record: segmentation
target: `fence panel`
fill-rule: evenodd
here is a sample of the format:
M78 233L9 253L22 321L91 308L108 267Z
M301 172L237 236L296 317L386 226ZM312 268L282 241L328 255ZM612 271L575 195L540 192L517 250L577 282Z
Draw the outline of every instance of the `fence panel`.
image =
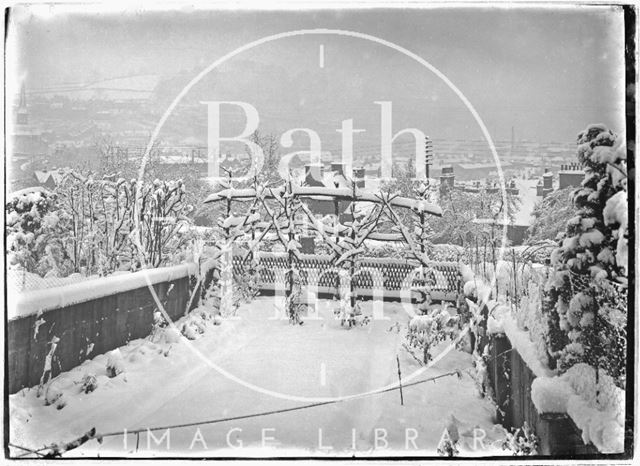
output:
M113 294L55 309L51 309L38 314L25 315L8 321L8 371L9 393L14 393L25 387L32 387L39 384L45 365L45 359L51 348L51 342L54 336L59 338L52 362L51 375L53 377L76 366L86 359L119 347L134 339L146 337L151 332L156 304L148 288L144 287ZM168 312L172 319L177 319L183 315L190 297L190 284L188 276L165 282L160 282L153 285L161 301L167 303ZM172 284L172 290L167 298L167 292ZM91 353L87 352L92 344Z
M567 414L538 414L531 397L531 386L535 376L516 350L511 348L509 340L504 336L494 336L491 340L490 357L488 370L492 384L494 400L499 407L504 406L505 416L502 420L499 413L498 418L506 429L522 427L526 421L538 438L539 442L538 454L542 455L559 456L592 455L598 452L592 444L585 445L582 440L580 431Z

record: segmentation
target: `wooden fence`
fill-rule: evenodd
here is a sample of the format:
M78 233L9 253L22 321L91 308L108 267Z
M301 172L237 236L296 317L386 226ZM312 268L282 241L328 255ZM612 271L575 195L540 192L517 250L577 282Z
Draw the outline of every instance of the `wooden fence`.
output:
M7 321L8 367L8 377L9 393L14 393L25 387L38 385L43 374L45 359L51 348L51 342L54 337L59 338L52 363L52 377L69 370L91 357L101 354L126 344L131 340L148 336L152 330L153 314L157 307L149 286L153 288L171 319L177 319L184 315L189 301L192 284L188 273L179 273L165 281L155 280L148 285L140 283L138 273L127 275L125 279L137 287L52 308L44 304L46 310L19 316ZM63 296L70 287L62 287L45 291L44 295L60 292ZM110 278L101 279L100 286L108 285ZM63 301L69 302L69 291Z
M490 358L488 364L488 373L493 396L498 408L498 420L507 429L518 428L527 423L539 439L538 453L545 456L564 457L588 456L599 454L592 444L585 445L581 437L581 433L567 414L539 414L531 398L531 386L535 376L517 351L513 349L507 337L503 335L493 335L489 343L490 347Z

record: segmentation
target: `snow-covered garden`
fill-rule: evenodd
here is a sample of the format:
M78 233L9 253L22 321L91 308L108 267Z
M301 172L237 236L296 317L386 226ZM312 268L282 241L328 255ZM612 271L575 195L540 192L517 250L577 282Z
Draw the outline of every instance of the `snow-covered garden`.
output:
M385 304L385 320L374 320L367 326L347 330L333 317L333 301L318 300L317 319L306 319L303 326L290 326L286 320L274 319L274 297L264 297L240 307L236 319L226 319L218 326L206 307L192 311L199 317L187 317L176 323L179 328L186 322L204 332L192 340L182 339L170 326L104 355L100 355L55 378L39 398L36 389L25 389L11 397L12 442L36 447L77 437L94 426L102 438L69 452L69 456L121 456L125 454L179 456L248 456L259 455L282 456L318 454L401 455L437 455L437 446L448 428L462 455L501 454L505 431L494 423L493 404L481 398L470 372L471 354L453 349L422 373L412 374L424 367L402 348L407 317L400 303ZM398 390L361 396L397 383L399 362L406 384L446 374L442 379L403 388L403 405ZM158 445L145 429L226 418L230 421L152 431L157 439L169 433ZM303 406L332 399L341 400L335 403L265 416L251 415ZM142 433L124 435L124 430L142 429ZM364 306L363 312L370 314L370 306Z
M572 420L584 442L602 453L618 453L624 450L625 435L628 227L625 148L612 132L594 124L578 136L578 158L587 176L572 197L577 213L555 241L504 250L495 223L470 222L455 211L456 193L421 183L373 192L337 179L335 188L303 186L292 178L275 184L255 174L244 181L222 180L205 202L213 205L219 221L212 228L200 229L192 226L186 183L180 181L134 180L70 172L58 192L36 191L17 193L6 206L11 273L22 292L9 291L10 322L34 317L33 340L41 325L47 324L47 349L39 385L21 388L10 396L10 440L13 456L237 456L374 455L469 456L541 454L548 450L532 424L500 426L513 402L496 391L499 370L493 353L497 339L504 338L534 376L529 395L539 417L551 412ZM149 334L99 355L87 349L75 367L63 372L55 354L62 337L48 322L51 311L109 296L99 282L112 284L111 293L140 289L150 304L135 311L149 314ZM191 280L183 311L172 322L164 307L173 285L159 298L154 287L177 264ZM329 283L320 288L302 254L302 238L311 238L332 264ZM364 265L384 241L410 267L400 278ZM454 219L461 245L433 244L435 226ZM475 218L500 218L513 202L487 197ZM316 215L308 204L309 199L345 205L346 218ZM263 264L265 250L280 257L283 265L277 271ZM403 282L401 293L390 297L392 280ZM456 271L454 281L441 277L446 266ZM30 291L27 282L51 290Z

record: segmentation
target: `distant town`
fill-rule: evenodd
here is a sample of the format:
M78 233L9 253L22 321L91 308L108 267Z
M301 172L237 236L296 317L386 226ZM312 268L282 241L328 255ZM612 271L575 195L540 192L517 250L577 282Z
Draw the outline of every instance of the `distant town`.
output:
M44 92L31 91L23 84L13 103L14 124L8 140L8 188L10 192L36 186L52 189L62 177L62 168L82 168L91 170L99 161L100 144L106 144L130 160L140 159L168 99L157 97L174 91L175 83L162 81L156 83L154 93L123 88L136 85L126 78L108 86L74 90L71 99L62 88ZM512 128L512 140L494 142L507 188L520 197L520 210L512 228L519 230L510 234L511 240L520 244L529 225L535 203L552 190L579 185L585 174L575 166L575 144L568 142L535 142L516 139ZM499 176L495 161L485 141L440 139L435 136L432 140L432 162L429 176L464 190L497 187ZM181 108L182 121L195 122L193 127L173 124L164 129L158 147L160 164L171 166L177 164L190 166L207 178L206 122L202 118L202 108L196 102ZM354 144L354 165L365 178L374 179L380 176L380 157L375 146L361 148ZM393 163L397 166L407 166L415 156L415 145L409 141L394 144ZM246 154L227 153L221 166L239 169L249 161ZM331 172L332 165L340 161L340 152L323 150L322 155L322 171ZM301 172L303 163L299 162L297 167Z

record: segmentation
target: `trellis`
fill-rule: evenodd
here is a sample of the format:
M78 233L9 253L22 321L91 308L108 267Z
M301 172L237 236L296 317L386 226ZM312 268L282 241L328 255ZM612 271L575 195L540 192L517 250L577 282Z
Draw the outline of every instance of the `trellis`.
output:
M349 263L349 277L357 277L350 281L350 303L352 310L356 304L356 289L360 282L366 282L368 274L371 283L371 273L364 272L362 263L359 268L357 258L362 252L361 247L367 239L387 241L401 241L409 246L413 260L420 266L431 268L432 264L425 252L425 215L442 216L441 208L421 199L414 199L386 193L374 193L358 189L355 183L351 182L351 188L337 188L297 186L290 180L277 187L259 186L256 177L251 188L233 189L230 182L221 190L207 197L204 203L227 202L227 219L224 230L227 250L233 240L244 233L243 228L252 224L252 243L247 254L240 260L242 265L253 256L258 243L272 230L278 241L284 246L287 258L286 269L286 293L287 307L291 319L296 320L293 295L294 285L299 281L301 285L304 277L299 276L301 261L295 227L299 225L298 216L304 216L307 224L333 250L328 262L333 266ZM303 199L329 199L335 202L346 201L350 203L351 221L331 227L318 220L310 209L303 203ZM418 235L419 245L395 211L396 207L407 209L419 215L421 228ZM229 218L232 201L251 202L250 213L242 217ZM257 239L255 235L255 211L257 203L262 206L267 215L267 222L261 224L263 230ZM397 233L378 233L377 228L384 217L396 226ZM370 203L375 206L363 215L356 215L356 203ZM400 290L405 283L393 283L394 289ZM399 279L403 274L390 271L390 275ZM267 201L273 201L280 209L273 209ZM337 289L338 278L334 277ZM385 289L390 284L381 284Z
M384 289L386 296L398 298L400 292L410 279L412 285L419 286L424 280L418 277L410 278L411 273L421 266L415 261L409 261L397 259L382 259L365 257L358 260L357 270L363 270L364 274L358 274L353 278L354 286L360 295L373 296L374 289ZM300 254L298 263L303 286L316 285L319 291L329 293L335 291L335 267L331 257L327 255L315 255ZM435 298L442 300L455 300L459 291L460 277L458 264L453 262L430 262L428 266L429 272L429 286ZM287 267L287 255L283 253L260 252L260 263L264 265L260 271L260 289L270 291L277 288L276 284L284 279L284 271ZM241 276L246 269L246 265L240 255L234 255L233 260L233 271L235 276ZM381 273L366 273L370 270Z

